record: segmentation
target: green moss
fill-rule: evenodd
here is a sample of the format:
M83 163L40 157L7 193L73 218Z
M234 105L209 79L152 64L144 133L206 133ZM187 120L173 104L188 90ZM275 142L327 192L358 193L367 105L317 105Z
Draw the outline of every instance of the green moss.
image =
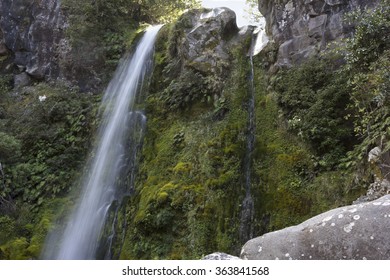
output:
M292 130L289 122L287 122L278 105L281 97L288 104L301 101L305 93L303 88L310 86L313 80L309 82L298 80L305 84L292 85L297 89L298 98L290 96L288 92L270 92L268 78L262 67L263 57L256 57L255 61L256 113L256 140L253 167L254 172L252 192L255 199L256 217L254 223L256 235L260 235L264 233L297 224L319 213L350 203L360 195L361 189L353 187L352 174L341 168L335 167L334 163L340 160L337 155L342 156L341 149L345 152L346 148L342 143L339 150L335 145L328 152L332 153L332 157L318 157L319 146L313 148L308 138L302 139L301 135L296 135L296 130ZM328 67L319 63L314 66L315 71L308 71L308 75L312 75L316 71L325 75L327 70L320 67ZM305 70L289 69L291 76L287 78L291 81L302 74L293 71L306 71L306 66L302 66ZM307 110L317 110L327 116L322 106L329 107L325 103L318 107L311 107ZM321 96L317 98L308 95L307 98L312 98L314 102L321 102ZM346 123L339 122L340 130L345 129ZM340 115L329 114L330 118L341 118ZM300 105L292 105L293 110L299 110ZM317 91L326 91L317 87ZM345 103L339 105L345 109ZM338 114L343 114L341 108ZM328 134L323 140L332 135ZM283 85L289 81L282 81ZM337 134L342 138L344 134ZM282 83L279 79L276 83ZM328 141L325 145L331 145ZM300 87L302 93L298 92ZM290 92L295 90L290 88ZM329 167L333 165L333 170Z
M179 174L181 174L190 173L192 169L192 164L190 163L179 162L173 169L174 173Z
M15 230L15 220L8 216L3 216L1 217L0 218L0 229L1 227L0 236L0 246L4 245L9 239L11 239Z
M8 243L8 244L3 247L3 250L8 257L9 259L16 260L24 260L28 259L28 257L26 253L27 251L28 244L27 239L22 237L23 238L18 238Z
M131 231L127 234L122 252L121 258L174 259L190 259L199 258L206 253L222 248L229 252L237 251L238 223L241 198L244 194L242 186L242 159L245 152L245 132L247 113L243 107L247 93L247 82L245 78L248 64L243 51L235 51L231 54L234 59L230 72L226 72L226 84L221 91L221 95L212 103L193 101L185 109L166 105L166 91L160 89L167 85L165 78L175 74L177 80L186 81L186 77L197 83L186 71L174 74L176 70L169 64L175 51L170 40L176 41L181 36L178 27L170 27L165 29L159 39L167 41L157 43L156 61L161 63L156 65L149 95L146 104L148 118L147 131L143 148L136 194L128 205L128 221ZM189 89L196 91L190 84ZM168 68L173 72L167 73Z

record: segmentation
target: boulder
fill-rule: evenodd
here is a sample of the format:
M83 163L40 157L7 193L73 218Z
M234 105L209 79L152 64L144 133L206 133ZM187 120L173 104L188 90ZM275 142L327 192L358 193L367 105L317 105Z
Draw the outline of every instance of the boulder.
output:
M225 253L217 252L215 253L213 253L202 258L202 260L240 260L240 258Z
M190 18L191 22L185 30L186 35L184 37L179 50L180 55L187 61L187 65L205 74L210 74L213 69L219 65L223 65L225 61L229 60L228 50L226 46L230 36L236 34L238 34L239 30L236 24L236 16L234 12L227 8L217 8L209 10L195 10Z
M390 240L388 235L390 231L390 195L386 195L374 201L338 208L319 215L306 221L301 224L266 234L260 237L248 241L244 246L241 253L241 258L246 259L266 259L270 260L281 259L307 260L310 259L327 259L331 260L344 259L370 259L375 260L390 259Z
M31 84L32 80L29 75L25 72L23 72L23 73L15 75L14 78L14 86L16 89L27 86Z

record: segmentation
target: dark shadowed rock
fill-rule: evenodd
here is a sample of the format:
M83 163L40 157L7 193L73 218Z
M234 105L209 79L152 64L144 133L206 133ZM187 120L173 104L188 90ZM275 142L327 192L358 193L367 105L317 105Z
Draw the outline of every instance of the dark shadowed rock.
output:
M4 43L0 41L0 56L2 56L7 55L8 51L5 44Z
M0 28L0 56L4 56L8 54L8 50L4 42L4 39L2 30ZM1 8L1 3L0 6Z
M15 57L14 63L21 68L25 69L28 74L36 79L53 78L58 77L60 71L58 66L59 46L63 43L64 37L64 30L67 24L60 8L60 0L44 0L40 1L20 0L16 1L8 0L2 0L0 3L0 28L3 34L3 40L4 46L0 41L0 53L5 49L11 51Z
M248 241L244 246L241 253L241 258L246 259L323 259L372 259L376 260L385 259L390 259L390 241L389 237L390 227L390 195L387 195L375 201L349 206L338 208L319 215L306 221L299 225L287 228L279 231L268 233L260 237Z

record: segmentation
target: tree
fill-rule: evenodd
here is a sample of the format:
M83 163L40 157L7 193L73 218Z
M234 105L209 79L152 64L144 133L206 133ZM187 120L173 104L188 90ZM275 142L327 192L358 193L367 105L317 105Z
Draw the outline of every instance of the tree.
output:
M246 0L247 7L245 10L245 11L248 15L247 17L252 24L258 25L263 19L263 15L260 13L258 5L258 0Z

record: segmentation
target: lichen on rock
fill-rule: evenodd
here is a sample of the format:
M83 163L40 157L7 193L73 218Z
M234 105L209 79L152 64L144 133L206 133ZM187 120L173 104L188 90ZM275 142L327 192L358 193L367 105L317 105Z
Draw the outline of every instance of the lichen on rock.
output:
M296 260L303 259L341 259L373 259L377 260L390 258L390 243L388 239L388 233L390 229L390 195L386 195L372 202L368 202L334 209L307 220L301 224L278 231L268 233L260 237L248 241L244 246L241 253L241 258L246 259L292 259Z

